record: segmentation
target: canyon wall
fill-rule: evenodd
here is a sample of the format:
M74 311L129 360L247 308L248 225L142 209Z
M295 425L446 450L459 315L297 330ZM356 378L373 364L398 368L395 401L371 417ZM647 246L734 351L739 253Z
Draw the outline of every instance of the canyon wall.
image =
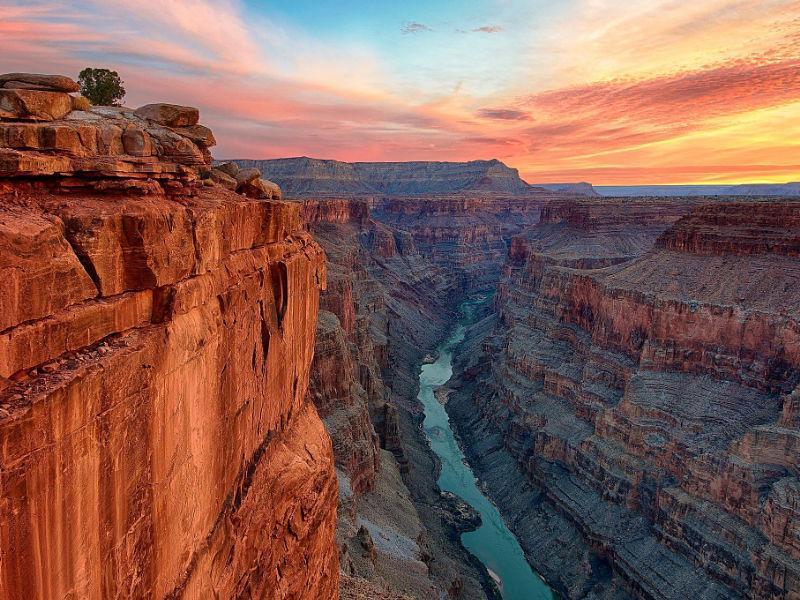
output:
M339 572L335 538L337 494L331 443L308 393L320 291L325 285L325 254L302 227L300 205L251 199L217 186L209 179L211 134L197 123L197 110L157 104L142 112L113 107L71 112L67 93L40 92L64 109L54 116L30 101L0 124L0 375L0 595L4 598L207 598L211 597L336 598Z
M542 223L514 239L494 303L469 333L457 359L448 410L457 425L471 461L521 541L532 563L559 592L570 598L800 598L800 553L797 546L799 437L797 412L800 377L799 262L800 204L784 200L756 201L624 200L553 203L543 209Z
M304 219L328 256L328 287L322 298L311 392L332 438L340 483L339 540L342 551L343 589L371 584L415 597L483 598L493 593L484 569L474 565L459 544L458 532L466 526L458 515L458 505L435 487L439 467L421 430L422 412L417 400L419 365L448 331L460 299L475 289L495 286L512 235L538 219L540 203L531 199L450 197L306 200L303 205Z

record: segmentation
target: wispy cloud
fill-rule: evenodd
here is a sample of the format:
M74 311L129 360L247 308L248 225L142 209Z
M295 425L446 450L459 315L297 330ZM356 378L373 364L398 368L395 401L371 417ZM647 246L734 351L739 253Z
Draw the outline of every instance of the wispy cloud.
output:
M485 33L489 34L498 33L504 31L504 27L497 25L486 25L471 30L472 32L479 33Z
M797 165L791 164L800 136L800 0L705 0L699 3L653 0L622 4L612 0L577 0L554 11L546 21L523 0L503 0L503 10L460 21L461 15L404 23L398 32L396 14L382 20L382 39L315 32L241 0L0 0L1 69L76 74L84 66L106 66L118 70L126 81L129 105L166 101L198 105L203 121L216 130L218 156L267 157L303 154L351 160L382 160L503 158L533 181L592 180L596 183L631 182L668 182L800 179ZM425 34L426 56L411 34ZM471 35L451 35L457 22Z
M477 116L481 118L510 121L528 121L532 118L529 112L515 109L503 108L482 108L477 111Z
M424 32L429 32L433 31L433 28L423 23L417 22L411 21L413 22L406 22L401 25L401 32L404 34L416 34Z
M741 59L706 68L643 79L603 82L535 94L528 98L527 107L538 115L541 123L530 128L529 132L537 145L557 146L571 152L576 148L613 149L632 143L639 144L662 140L702 129L712 119L775 106L800 100L800 59L772 60L763 61L758 56L745 60Z

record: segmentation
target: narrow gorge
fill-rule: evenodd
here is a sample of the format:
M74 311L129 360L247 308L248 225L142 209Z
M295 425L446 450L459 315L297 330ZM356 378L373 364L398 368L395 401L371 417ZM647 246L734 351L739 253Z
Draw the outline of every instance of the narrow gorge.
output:
M602 199L530 188L509 194L508 173L474 175L475 164L433 168L386 166L379 177L395 194L332 199L326 191L342 176L351 189L353 173L298 159L295 173L286 176L286 160L272 173L269 160L258 165L266 174L308 196L315 177L323 182L319 199L305 201L312 232L326 250L333 275L322 306L333 314L324 330L343 329L336 337L362 366L375 356L377 366L357 374L364 415L369 413L376 433L353 440L354 420L341 448L338 444L346 415L326 413L339 464L351 482L365 466L378 482L396 462L428 536L416 556L427 557L428 577L441 590L468 597L479 581L487 595L493 586L482 571L462 571L460 583L444 571L426 496L416 481L432 467L422 437L422 407L415 400L420 364L438 358L430 353L458 321L457 305L478 293L494 294L455 351L454 377L435 394L445 405L483 490L495 502L534 566L558 595L569 598L796 598L800 591L797 543L797 480L798 308L796 291L800 282L800 203L792 199L704 197ZM426 597L425 593L380 571L396 548L386 543L398 530L389 519L377 527L372 491L345 493L351 513L340 517L340 540L345 537L351 572ZM445 179L462 191L445 196L424 190L426 178ZM386 457L375 461L376 443ZM374 567L360 562L369 554ZM330 353L318 348L317 360Z
M214 136L191 107L154 103L135 109L82 106L69 79L52 78L21 88L2 89L0 173L0 598L249 598L319 600L728 599L800 599L800 201L778 197L599 197L588 184L531 187L499 160L463 162L349 163L308 159L215 161Z

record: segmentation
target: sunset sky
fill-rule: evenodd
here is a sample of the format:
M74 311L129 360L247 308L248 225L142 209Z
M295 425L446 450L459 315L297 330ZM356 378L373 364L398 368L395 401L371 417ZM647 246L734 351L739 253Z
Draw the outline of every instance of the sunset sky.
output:
M0 70L76 74L87 65L119 70L128 91L126 105L165 101L199 106L202 122L213 128L219 144L213 151L217 158L266 158L303 155L344 160L460 160L498 158L518 169L528 182L587 181L597 184L778 182L800 180L800 0L497 0L478 2L447 0L372 1L98 0L51 2L0 0Z

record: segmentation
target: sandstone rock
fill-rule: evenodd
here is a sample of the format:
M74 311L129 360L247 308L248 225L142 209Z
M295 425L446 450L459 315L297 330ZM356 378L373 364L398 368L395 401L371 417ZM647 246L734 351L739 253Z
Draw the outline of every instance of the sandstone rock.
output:
M25 89L43 91L76 92L80 90L80 86L75 81L68 77L60 75L49 75L25 73L9 73L0 75L0 88L15 89Z
M262 199L281 198L281 193L280 188L272 182L261 179L259 169L244 169L237 171L235 176L237 183L237 187L236 191L248 197ZM228 168L229 172L234 169Z
M236 178L240 170L237 164L233 162L227 162L217 165L215 168L221 171L231 177Z
M80 188L106 191L113 187L146 194L163 189L186 186L208 172L211 159L207 149L171 129L136 116L133 111L124 107L94 107L89 111L73 111L66 118L47 123L0 122L0 176L25 177L61 174L61 178L50 179L51 184L74 190Z
M173 127L187 127L197 125L199 118L199 112L196 108L165 103L155 103L142 106L135 110L135 114L141 118L150 120L162 125Z
M225 172L218 168L213 168L210 173L211 180L221 186L232 191L235 191L238 185L236 179Z
M153 150L150 136L141 128L135 125L128 125L122 134L122 142L124 150L128 155L139 157L150 156Z
M307 394L320 289L325 285L324 254L300 224L300 205L249 200L216 186L204 189L192 183L209 165L195 142L122 107L87 112L51 123L0 123L0 308L0 468L4 498L0 506L0 595L11 598L193 597L336 598L339 572L335 534L337 486L330 440Z
M66 116L72 109L72 99L67 93L46 91L39 91L20 89L4 89L0 90L0 119L24 120L33 121L52 121Z
M211 130L209 128L202 125L195 124L190 126L182 127L173 127L173 130L180 135L189 139L199 146L206 148L216 145L216 141Z
M236 180L238 185L241 186L252 182L257 179L261 177L261 172L257 169L251 168L237 171L235 175Z
M456 361L457 379L446 407L488 489L514 526L527 552L540 557L537 567L564 596L585 597L615 589L641 598L789 597L800 579L797 545L785 534L796 513L794 466L800 458L800 436L794 426L792 393L800 379L800 307L794 292L800 284L797 207L791 202L713 202L650 199L551 201L542 210L542 223L514 239L495 300L496 314L472 328ZM592 570L597 551L612 564L612 574ZM532 484L529 495L518 491Z
M22 379L0 392L0 403L15 403L0 423L6 451L0 458L6 475L1 537L14 547L16 565L3 561L4 590L14 597L35 597L41 580L58 596L74 592L82 597L112 597L119 588L134 596L166 596L175 588L200 598L210 589L231 598L244 578L261 597L334 597L338 575L334 538L336 490L330 443L315 412L305 399L323 254L306 236L296 238L245 252L228 253L246 243L220 216L237 211L241 202L215 188L193 206L198 217L215 206L217 227L196 225L204 246L200 255L209 272L203 277L191 277L191 270L157 269L168 276L159 290L159 305L180 293L167 282L174 276L197 287L191 303L182 295L184 311L159 311L160 321L148 315L154 288L98 301L71 296L73 305L62 312L54 301L72 289L66 276L54 286L48 276L26 278L26 312L3 310L1 314L30 319L22 325L10 321L0 340L3 374L37 362ZM182 230L174 216L187 209L162 197L149 199L150 211L137 211L118 197L105 200L110 213L117 209L123 229L84 227L80 247L106 251L121 243L130 267L165 260L153 239L138 251L137 235L153 230L151 222L168 213L176 230ZM73 522L76 536L58 537L50 528L34 549L27 533L39 517L31 507L48 505L47 489L62 489L64 497L47 509L54 522ZM49 226L57 245L43 239L22 252L0 253L24 266L25 255L54 272L53 248L67 247L58 227ZM265 221L264 203L251 203L260 210L242 218L258 231L277 226L280 211ZM278 332L276 289L282 284L289 292ZM117 567L111 576L102 576L101 558L107 551L116 556ZM96 468L86 472L81 461L63 457L85 456L88 448L96 450ZM36 219L22 208L21 216L7 225L14 233ZM215 245L237 264L210 260L202 255ZM48 475L59 479L35 492L25 482ZM86 251L95 272L106 278L98 253ZM286 283L274 279L269 264L285 265ZM117 501L127 508L115 513L113 526L103 516ZM55 205L73 203L73 213L81 211L81 203L55 196ZM198 293L212 279L220 283L209 295ZM84 214L101 214L102 197ZM142 277L139 285L155 286L157 279ZM125 459L121 463L103 458L106 452ZM99 337L107 341L95 350L89 345ZM199 432L205 442L199 448L192 441ZM74 352L84 360L58 359ZM15 577L22 570L37 577ZM157 548L183 549L163 554ZM132 550L114 554L129 543ZM125 234L128 215L134 220ZM181 234L192 241L192 230Z
M259 177L248 182L244 183L240 183L237 187L238 192L250 198L265 199L281 199L281 192L277 185L271 182L264 180Z
M51 216L4 205L0 200L0 278L4 283L0 288L0 332L24 322L40 319L98 295L97 289L64 236L64 227L61 221Z

